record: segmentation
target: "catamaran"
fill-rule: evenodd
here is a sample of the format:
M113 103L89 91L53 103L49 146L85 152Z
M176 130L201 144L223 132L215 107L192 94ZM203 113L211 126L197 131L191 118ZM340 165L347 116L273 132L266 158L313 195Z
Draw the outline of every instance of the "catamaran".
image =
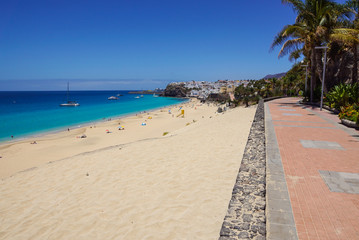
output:
M70 101L69 98L69 81L67 84L67 102L65 103L60 104L61 107L74 107L79 106L79 103L78 103L74 101Z

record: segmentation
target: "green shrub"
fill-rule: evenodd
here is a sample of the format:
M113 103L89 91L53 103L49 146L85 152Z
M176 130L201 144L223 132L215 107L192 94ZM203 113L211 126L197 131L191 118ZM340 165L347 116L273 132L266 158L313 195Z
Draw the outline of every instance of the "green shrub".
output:
M357 83L353 84L342 84L344 83L337 85L327 94L326 93L325 101L331 108L340 109L343 107L356 103L358 103L358 99L359 93L358 94L359 88Z
M345 107L341 107L341 112L339 114L339 118L342 119L347 119L357 123L358 125L359 123L359 105L355 104Z

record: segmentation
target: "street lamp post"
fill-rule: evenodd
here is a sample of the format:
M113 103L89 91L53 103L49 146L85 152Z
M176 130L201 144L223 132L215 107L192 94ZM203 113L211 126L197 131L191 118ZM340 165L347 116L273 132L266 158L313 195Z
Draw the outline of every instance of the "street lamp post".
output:
M321 96L320 111L322 111L323 101L323 95L324 87L325 77L326 61L326 55L328 47L329 46L322 46L318 47L315 47L315 49L323 49L325 50L324 53L323 71L323 78L322 83Z
M303 67L306 67L306 72L305 85L305 94L307 91L307 72L308 64L304 65L300 65ZM304 62L305 61L300 62L303 64Z

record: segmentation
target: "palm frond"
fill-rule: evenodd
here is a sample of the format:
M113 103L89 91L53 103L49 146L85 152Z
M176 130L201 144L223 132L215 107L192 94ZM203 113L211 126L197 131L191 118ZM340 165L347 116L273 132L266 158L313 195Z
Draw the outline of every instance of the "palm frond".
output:
M303 11L304 7L304 3L300 0L282 0L282 4L287 4L291 5L291 6L295 12L299 12Z
M333 41L335 41L343 43L349 45L358 44L359 42L359 30L346 28L337 28L339 29L334 29L332 34L330 35L330 39Z
M296 39L291 39L286 41L283 45L279 53L278 58L283 57L285 55L286 55L291 52L296 51L302 47L304 43L303 39L302 38L298 38Z
M333 30L334 33L338 33L350 35L358 37L359 35L359 30L351 28L337 28Z
M355 0L351 0L347 1L344 5L344 7L348 8L353 14L357 14L359 11L359 1Z
M276 35L272 44L270 48L270 50L273 50L276 46L281 45L289 38L291 37L285 33L290 25L285 25L287 26L284 26L282 30Z
M289 60L292 62L297 59L300 58L300 57L303 53L303 48L299 49L296 50L291 52L289 56Z

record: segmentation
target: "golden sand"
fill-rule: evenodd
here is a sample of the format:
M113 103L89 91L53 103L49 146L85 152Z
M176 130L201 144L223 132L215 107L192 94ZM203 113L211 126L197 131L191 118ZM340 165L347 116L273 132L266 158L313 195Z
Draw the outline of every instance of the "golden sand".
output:
M0 239L218 239L220 230L229 202L255 111L255 107L247 108L235 108L220 114L216 113L217 106L192 101L181 106L185 111L184 118L176 116L181 112L179 106L171 107L171 115L168 108L109 122L98 123L94 126L59 133L15 143L10 143L0 146L0 178ZM118 130L118 125L123 125L126 130ZM84 133L87 138L79 138ZM38 144L30 144L34 140Z

